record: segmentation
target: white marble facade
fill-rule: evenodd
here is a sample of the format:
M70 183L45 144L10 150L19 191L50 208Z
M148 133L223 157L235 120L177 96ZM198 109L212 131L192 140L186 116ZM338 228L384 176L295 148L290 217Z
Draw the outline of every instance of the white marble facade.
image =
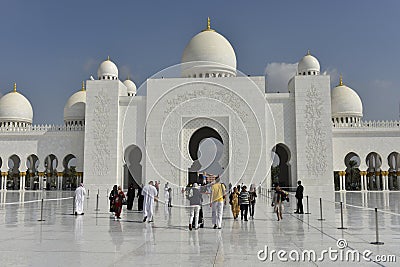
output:
M189 143L194 134L204 127L208 127L221 138L224 148L219 163L225 171L220 175L225 183L252 183L269 187L271 182L272 151L278 146L287 151L289 171L286 178L286 185L292 187L296 185L297 180L302 180L306 189L316 197L327 197L333 200L334 184L334 170L340 173L340 190L346 190L343 178L347 168L345 159L349 154L358 156L363 186L361 190L375 189L364 185L377 181L368 179L366 172L373 173L383 181L378 190L396 189L393 183L394 176L400 175L398 152L400 151L400 122L362 122L362 103L356 92L343 84L341 79L339 86L331 89L329 76L321 74L318 60L308 52L300 61L297 72L288 84L288 93L268 93L265 77L248 77L236 71L236 56L230 43L208 25L206 29L194 37L189 43L182 56L182 63L168 71L149 78L137 91L134 83L129 80L122 82L118 79L118 68L109 58L100 64L97 80L87 80L80 92L69 99L64 110L64 126L43 126L33 125L29 100L21 110L0 99L0 150L2 181L1 190L14 189L25 190L40 189L46 186L43 177L50 173L57 173L56 189L63 189L64 170L70 167L69 160L74 159L78 178L84 181L88 189L106 193L115 183L126 186L129 172L138 184L143 184L150 180L158 180L180 187L188 183L188 170L194 162L189 151ZM33 187L26 182L28 172L41 178L39 187ZM14 87L14 91L2 97L20 99L22 95ZM8 188L10 178L19 183L17 187ZM36 162L28 159L31 155L35 155ZM49 162L57 162L57 166L49 166Z

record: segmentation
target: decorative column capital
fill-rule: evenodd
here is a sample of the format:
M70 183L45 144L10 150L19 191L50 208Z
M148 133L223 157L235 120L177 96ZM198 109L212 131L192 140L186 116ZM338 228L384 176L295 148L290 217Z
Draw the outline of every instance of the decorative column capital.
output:
M339 171L339 175L341 176L345 176L346 175L346 171Z
M20 176L26 176L26 172L20 172Z
M3 176L7 176L8 174L8 172L1 172L2 177Z
M62 172L57 172L57 176L60 176L58 177L63 176L64 173Z
M397 171L396 174L398 176L400 176L400 171Z
M375 174L377 176L378 176L382 173L380 171L376 171Z
M39 172L39 174L38 172L39 176L44 176L44 172Z
M387 171L383 171L381 172L383 176L388 176L389 172Z

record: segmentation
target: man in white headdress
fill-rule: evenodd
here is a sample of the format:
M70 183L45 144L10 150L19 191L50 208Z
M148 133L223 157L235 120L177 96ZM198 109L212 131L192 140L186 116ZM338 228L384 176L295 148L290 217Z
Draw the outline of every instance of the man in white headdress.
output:
M84 201L86 193L83 183L81 183L79 187L75 190L75 215L84 215L83 209L84 205Z
M153 222L153 213L154 199L157 195L157 190L153 185L153 181L150 181L149 184L143 187L142 194L144 196L143 211L143 223L144 221L145 223L148 218L148 222Z

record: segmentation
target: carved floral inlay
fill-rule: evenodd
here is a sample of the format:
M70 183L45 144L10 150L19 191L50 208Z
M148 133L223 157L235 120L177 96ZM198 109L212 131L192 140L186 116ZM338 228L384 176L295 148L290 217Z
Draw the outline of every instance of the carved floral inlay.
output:
M326 129L323 128L323 122L321 116L322 112L324 108L323 102L319 92L317 88L312 84L310 89L308 90L306 99L305 118L306 147L307 166L308 174L310 175L317 176L323 173L327 170L327 148L325 140L326 140Z
M110 108L110 100L107 95L102 88L95 98L95 108L93 114L93 129L91 137L93 141L94 149L92 155L92 161L94 165L92 169L94 175L100 176L104 176L109 175L110 151L109 145L108 143L110 134L108 128L109 126L111 113Z

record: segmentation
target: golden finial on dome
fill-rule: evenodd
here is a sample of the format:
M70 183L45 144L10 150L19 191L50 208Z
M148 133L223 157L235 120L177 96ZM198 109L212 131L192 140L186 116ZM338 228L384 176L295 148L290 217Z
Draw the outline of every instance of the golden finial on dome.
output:
M14 90L13 88L14 92L17 92L17 85L15 81L14 83Z
M343 82L342 75L340 75L339 86L343 86Z
M85 83L86 82L82 81L82 91L85 91Z
M311 55L310 50L309 48L307 51L307 55Z
M110 61L110 56L107 56L107 61Z
M202 31L213 31L215 30L211 29L211 25L210 18L209 16L207 19L207 26L205 30Z

